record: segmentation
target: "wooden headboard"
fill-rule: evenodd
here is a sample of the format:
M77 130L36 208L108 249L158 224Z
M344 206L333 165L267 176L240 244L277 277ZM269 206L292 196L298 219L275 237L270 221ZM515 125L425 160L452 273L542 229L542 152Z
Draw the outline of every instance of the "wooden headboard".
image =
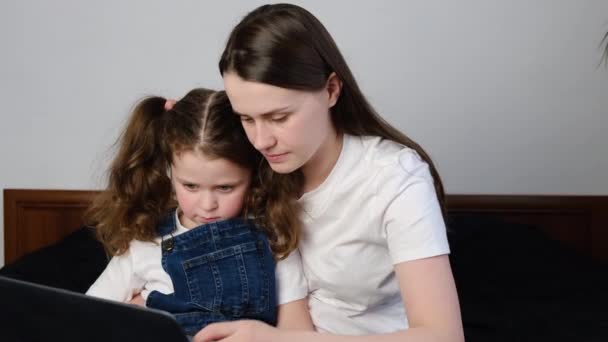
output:
M81 226L83 222L83 215L97 191L63 190L38 190L4 189L3 193L4 199L4 237L5 265L25 254L58 241Z
M475 195L448 195L448 210L451 215L488 215L512 222L531 224L538 227L550 237L562 241L581 252L602 260L608 260L608 196L505 196ZM10 263L25 254L58 241L81 226L83 222L83 214L97 191L65 190L39 190L5 189L3 193L4 197L4 235L5 263Z

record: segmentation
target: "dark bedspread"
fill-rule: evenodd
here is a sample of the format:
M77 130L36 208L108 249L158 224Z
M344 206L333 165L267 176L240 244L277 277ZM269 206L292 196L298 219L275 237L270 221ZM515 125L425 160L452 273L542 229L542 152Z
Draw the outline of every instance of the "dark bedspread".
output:
M450 241L452 266L458 290L464 325L466 341L568 341L575 342L608 341L608 265L599 263L577 253L558 242L547 238L538 230L533 227L505 222L480 216L451 216L448 236Z
M451 262L459 294L466 340L470 342L491 341L608 342L608 265L593 261L548 238L532 227L510 223L483 216L465 216L451 215L448 236L451 248ZM100 243L96 241L91 228L82 227L61 241L28 255L0 269L2 275L79 292L85 292L103 270L108 260Z

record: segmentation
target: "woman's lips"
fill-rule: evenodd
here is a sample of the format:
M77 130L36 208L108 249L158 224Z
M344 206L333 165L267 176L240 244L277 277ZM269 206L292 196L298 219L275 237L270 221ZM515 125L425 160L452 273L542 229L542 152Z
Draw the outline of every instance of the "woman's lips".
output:
M264 154L265 158L270 162L272 163L276 163L281 162L285 160L288 154L289 153L282 153L278 154Z

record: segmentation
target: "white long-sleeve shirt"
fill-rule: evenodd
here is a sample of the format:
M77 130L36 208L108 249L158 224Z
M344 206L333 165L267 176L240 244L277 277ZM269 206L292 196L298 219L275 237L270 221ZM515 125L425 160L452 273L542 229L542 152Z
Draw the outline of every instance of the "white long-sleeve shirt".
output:
M132 241L127 252L119 256L113 256L106 268L86 293L88 295L123 302L128 301L139 293L146 301L150 292L155 290L164 294L172 294L174 290L170 276L164 270L161 263L162 253L160 243L160 237L153 242ZM278 301L278 305L307 297L306 282L303 275L300 257L296 250L286 259L278 262L275 270ZM189 229L184 227L177 218L177 230L173 233L173 237L185 232ZM171 238L168 234L165 239Z

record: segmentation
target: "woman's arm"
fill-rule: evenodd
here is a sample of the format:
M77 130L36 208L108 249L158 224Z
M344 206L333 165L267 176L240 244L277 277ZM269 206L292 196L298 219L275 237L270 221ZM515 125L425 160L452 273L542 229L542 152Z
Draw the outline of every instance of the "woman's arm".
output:
M226 342L254 341L267 342L307 342L311 341L322 342L386 342L399 341L403 342L412 341L463 342L464 337L457 294L447 254L434 257L404 262L396 265L395 270L399 281L401 293L407 310L409 329L388 334L360 336L347 336L307 331L296 331L280 330L256 321L241 321L211 324L201 331L195 336L194 341L203 342L220 340Z
M284 330L301 330L314 331L314 325L311 318L308 307L308 297L281 305L278 308L278 319L277 328Z
M401 293L406 309L409 325L409 329L403 332L404 341L464 341L464 337L459 304L455 285L449 261L448 254L405 262L396 265L395 270L399 281Z
M308 290L307 281L304 275L301 257L298 248L290 253L288 257L277 262L275 271L276 279L278 308L277 319L278 317L277 328L285 330L307 330L314 331L314 326L308 308Z

